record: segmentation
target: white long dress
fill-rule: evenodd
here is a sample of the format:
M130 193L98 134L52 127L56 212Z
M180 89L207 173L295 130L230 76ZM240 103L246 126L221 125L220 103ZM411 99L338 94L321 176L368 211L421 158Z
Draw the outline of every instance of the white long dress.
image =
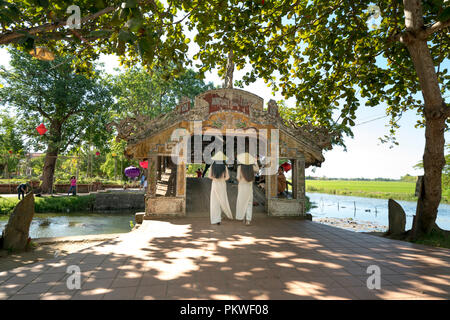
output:
M238 166L237 173L237 180L239 181L238 188L238 193L236 205L236 220L243 220L244 218L248 221L251 221L252 217L253 199L253 181L249 182L244 178L241 172L241 166ZM254 172L258 172L259 168L254 164Z
M208 178L212 179L211 187L210 206L210 216L211 224L216 224L221 222L221 212L223 211L229 219L233 219L232 213L230 207L228 200L227 191L226 180L230 179L227 167L225 171L225 177L218 179L212 177L212 168L210 168L208 172Z

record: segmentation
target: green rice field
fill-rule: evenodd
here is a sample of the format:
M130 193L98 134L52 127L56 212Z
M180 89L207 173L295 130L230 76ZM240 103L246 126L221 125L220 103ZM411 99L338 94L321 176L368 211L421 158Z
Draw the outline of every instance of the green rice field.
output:
M412 201L416 201L417 199L414 195L416 184L412 182L394 181L369 181L347 180L306 180L306 192L313 192L364 197L381 198L385 199L392 198L399 200ZM450 203L450 189L443 190L442 203Z

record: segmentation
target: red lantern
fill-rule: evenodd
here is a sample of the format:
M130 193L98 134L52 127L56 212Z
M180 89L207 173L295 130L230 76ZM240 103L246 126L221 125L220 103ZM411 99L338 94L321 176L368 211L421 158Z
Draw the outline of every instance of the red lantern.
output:
M44 124L41 123L36 129L40 135L42 135L46 133L48 131Z
M290 170L291 170L292 167L290 166L292 165L287 162L286 162L282 164L281 163L281 167L283 167L284 171L287 172Z
M149 168L148 167L148 161L142 161L141 163L140 161L140 166L145 169Z
M95 154L97 155L95 156L99 156L100 154L101 153L97 151Z
M11 154L14 152L11 150L8 151L10 155Z

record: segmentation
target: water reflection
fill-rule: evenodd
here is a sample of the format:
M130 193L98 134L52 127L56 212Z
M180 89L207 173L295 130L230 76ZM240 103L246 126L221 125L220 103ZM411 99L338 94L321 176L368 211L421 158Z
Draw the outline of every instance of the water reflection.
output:
M388 199L382 199L359 197L336 195L317 193L305 193L316 207L310 210L313 217L322 218L352 218L358 222L369 222L384 226L388 226ZM439 207L438 216L436 222L443 229L450 230L450 205L442 203ZM406 214L406 230L412 228L412 220L416 210L416 202L404 201L397 201L403 208Z
M35 214L30 227L30 238L53 237L74 236L87 235L130 232L130 221L134 221L134 216L135 212L134 212L100 213L72 213L63 215L61 214ZM0 230L3 230L8 221L8 216L0 216Z

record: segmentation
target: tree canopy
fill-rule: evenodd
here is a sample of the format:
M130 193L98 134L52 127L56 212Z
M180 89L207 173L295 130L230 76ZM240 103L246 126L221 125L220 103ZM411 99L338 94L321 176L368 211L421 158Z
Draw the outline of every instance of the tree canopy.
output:
M198 77L197 73L190 69L175 77L167 77L167 73L161 70L157 70L151 73L139 66L128 69L124 72L110 78L114 88L114 93L117 100L117 104L119 112L119 117L145 115L151 118L174 109L184 96L192 100L200 93L214 88L212 83L206 83Z
M21 134L29 138L28 143L36 150L46 149L46 160L44 166L43 184L45 192L53 183L53 176L56 160L59 153L68 151L72 148L79 146L82 141L101 142L108 139L109 133L104 129L109 120L110 108L113 104L111 91L107 84L98 76L94 78L88 78L83 75L73 73L71 66L67 63L67 58L59 57L54 62L41 61L33 58L27 53L11 49L11 70L1 69L0 77L5 84L0 90L0 98L3 105L12 108L19 120L18 125ZM47 126L48 132L43 135L39 134L36 129L40 122Z

